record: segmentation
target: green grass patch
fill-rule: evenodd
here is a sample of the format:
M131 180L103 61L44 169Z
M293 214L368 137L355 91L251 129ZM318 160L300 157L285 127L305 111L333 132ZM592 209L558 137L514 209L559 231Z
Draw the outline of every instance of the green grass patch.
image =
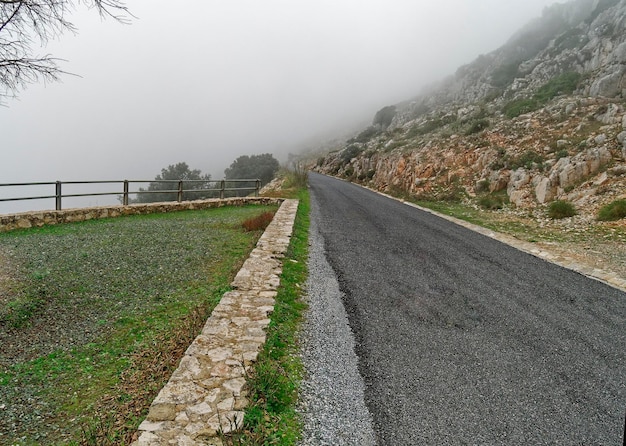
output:
M515 100L505 104L503 111L506 116L510 118L516 117L522 114L528 113L538 109L555 97L560 95L573 93L577 87L581 79L581 75L576 72L565 72L549 81L540 87L534 95L530 98Z
M493 210L502 209L507 202L506 196L501 194L497 194L495 195L491 194L489 195L485 195L478 197L478 203L481 208L489 210Z
M543 162L545 161L544 157L540 154L531 150L527 150L522 154L520 156L510 160L509 167L510 169L515 170L521 167L523 167L529 170L536 166L541 170L543 169Z
M597 218L600 221L616 221L621 219L626 218L626 200L616 200L611 203L604 206L600 209Z
M17 285L0 302L0 401L7 402L0 419L0 441L18 445L45 444L128 444L153 399L169 377L185 350L198 333L259 237L262 231L245 232L242 222L277 208L264 206L246 206L97 220L0 234L0 248L11 265L11 273Z
M298 396L298 385L302 378L303 368L299 355L297 338L300 325L306 306L302 299L303 288L307 277L309 212L309 193L304 189L299 194L300 201L290 245L283 261L283 271L274 311L272 315L265 346L249 377L251 404L246 412L243 431L226 435L223 439L228 445L292 445L296 443L301 431L300 422L295 409Z

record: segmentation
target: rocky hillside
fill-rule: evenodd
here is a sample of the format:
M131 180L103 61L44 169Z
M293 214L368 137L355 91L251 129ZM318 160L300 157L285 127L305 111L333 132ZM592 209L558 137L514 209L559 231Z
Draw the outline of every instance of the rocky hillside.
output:
M541 18L527 25L498 50L481 56L435 88L411 101L382 108L375 116L371 126L312 163L312 169L346 178L386 192L435 200L464 200L492 208L511 203L513 207L539 209L556 199L572 202L581 215L595 215L601 205L626 197L626 0L575 0L547 8Z

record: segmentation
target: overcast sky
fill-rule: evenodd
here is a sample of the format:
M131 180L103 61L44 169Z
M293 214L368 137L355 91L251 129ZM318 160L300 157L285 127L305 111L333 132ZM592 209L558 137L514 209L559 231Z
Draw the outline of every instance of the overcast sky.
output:
M81 77L64 76L62 83L31 85L0 108L0 183L61 180L154 178L164 166L182 161L219 179L233 160L242 154L274 153L279 159L305 141L346 125L370 121L379 108L413 97L424 85L455 72L458 67L502 45L517 30L555 0L210 0L175 3L159 0L128 0L127 5L136 17L129 26L100 18L96 11L81 9L71 18L79 30L78 35L66 34L39 51L67 60L61 67Z

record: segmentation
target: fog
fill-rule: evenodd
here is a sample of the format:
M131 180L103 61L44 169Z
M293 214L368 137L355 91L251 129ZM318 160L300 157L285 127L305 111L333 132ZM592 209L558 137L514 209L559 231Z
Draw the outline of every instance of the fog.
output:
M61 83L32 84L15 99L7 99L0 109L0 183L64 180L151 179L168 165L183 161L217 179L237 156L271 152L282 161L287 153L346 128L368 123L379 108L413 97L425 85L455 72L458 67L502 45L516 30L543 11L554 0L268 0L263 2L248 0L189 2L180 5L160 0L130 0L126 3L135 17L130 25L101 19L96 11L81 8L70 18L79 30L36 50L66 60L60 68L79 76L64 75Z

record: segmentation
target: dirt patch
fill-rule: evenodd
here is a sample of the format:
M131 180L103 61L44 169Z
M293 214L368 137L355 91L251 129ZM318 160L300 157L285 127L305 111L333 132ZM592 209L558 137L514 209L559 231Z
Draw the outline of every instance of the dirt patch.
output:
M555 243L537 243L538 246L544 250L572 260L579 264L592 269L597 269L616 274L620 277L626 278L626 245L618 243L614 242L580 243L567 242Z
M3 308L7 304L11 297L15 284L15 279L17 272L9 255L0 246L0 308Z

